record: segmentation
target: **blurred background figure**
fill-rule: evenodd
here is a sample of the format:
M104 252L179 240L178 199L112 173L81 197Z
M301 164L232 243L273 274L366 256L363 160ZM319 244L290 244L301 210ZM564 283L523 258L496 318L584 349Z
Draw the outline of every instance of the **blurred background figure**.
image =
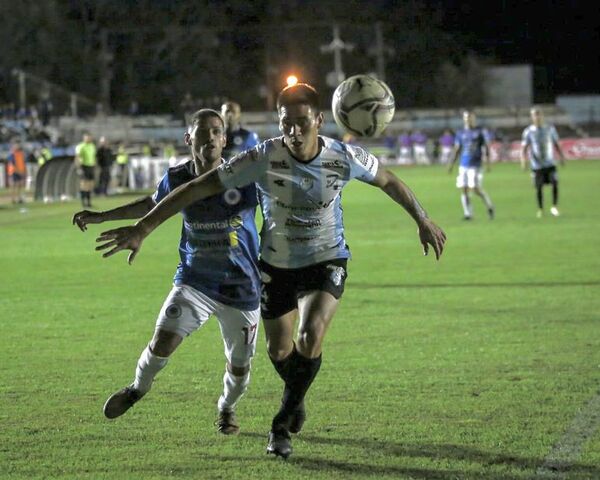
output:
M123 143L119 144L117 151L116 161L118 168L117 180L118 179L117 185L121 191L127 187L128 183L127 179L128 175L128 170L129 156L127 152Z
M413 146L414 159L417 165L430 165L430 160L427 151L427 143L428 139L427 135L420 130L416 130L411 137L412 142Z
M8 157L8 173L11 183L11 199L12 203L25 203L24 193L24 189L27 176L26 161L26 155L19 142L15 142Z
M439 138L439 153L438 162L443 165L448 164L450 160L453 152L454 142L454 135L450 129L445 129L442 134Z
M75 161L80 179L80 195L83 207L92 207L91 202L91 194L94 189L95 179L96 157L97 152L96 147L89 132L83 134L82 142L77 145L75 149Z
M223 158L226 160L243 151L252 148L260 142L258 135L254 132L243 128L241 124L241 108L238 103L231 101L226 101L221 107L221 112L226 124L226 145L223 151Z
M399 156L399 163L404 164L409 164L413 163L413 143L410 129L405 131L401 131L398 138Z
M97 151L97 162L100 170L98 186L96 193L100 195L107 195L111 179L111 171L114 160L113 152L107 143L106 139L103 135L99 140L99 145Z

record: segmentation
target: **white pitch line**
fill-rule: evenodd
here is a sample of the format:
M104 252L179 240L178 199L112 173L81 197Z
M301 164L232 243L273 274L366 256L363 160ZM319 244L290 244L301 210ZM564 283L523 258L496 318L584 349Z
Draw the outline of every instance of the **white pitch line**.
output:
M600 393L599 391L578 414L574 419L567 430L554 446L550 452L545 458L543 464L537 471L534 479L563 479L568 478L569 470L573 463L577 461L580 455L582 446L600 427Z

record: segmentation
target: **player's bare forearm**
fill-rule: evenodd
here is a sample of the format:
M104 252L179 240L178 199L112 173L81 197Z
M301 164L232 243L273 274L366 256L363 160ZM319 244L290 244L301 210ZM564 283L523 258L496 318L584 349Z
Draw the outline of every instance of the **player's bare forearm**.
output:
M130 203L113 209L101 212L102 217L102 221L110 221L132 219L138 219L149 213L156 204L150 195L142 198L137 199Z
M218 176L217 170L213 169L205 174L175 189L161 201L136 224L143 231L146 236L165 221L179 212L188 205L216 194L225 190Z
M389 170L385 170L378 172L374 183L397 203L401 205L409 214L413 218L418 225L428 218L424 209L420 204L414 194L406 184L405 184Z

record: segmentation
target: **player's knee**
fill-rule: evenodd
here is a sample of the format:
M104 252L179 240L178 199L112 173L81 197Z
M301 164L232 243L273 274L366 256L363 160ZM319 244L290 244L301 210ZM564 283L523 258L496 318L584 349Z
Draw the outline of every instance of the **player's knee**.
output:
M239 377L243 377L244 376L249 372L251 367L250 364L249 364L245 366L238 366L228 362L227 364L227 368L229 372L235 376Z
M282 361L288 356L290 352L289 348L285 348L285 346L277 342L271 342L267 341L267 351L270 358L275 361Z
M325 329L321 325L317 326L314 326L308 329L299 331L297 345L299 351L307 357L312 358L318 355L321 349L321 346Z

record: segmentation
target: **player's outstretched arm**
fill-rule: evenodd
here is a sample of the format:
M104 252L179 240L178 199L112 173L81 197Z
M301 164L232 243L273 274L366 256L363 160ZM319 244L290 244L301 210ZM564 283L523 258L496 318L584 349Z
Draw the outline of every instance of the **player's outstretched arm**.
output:
M142 217L148 213L155 205L151 195L138 199L130 203L110 210L98 212L87 210L83 210L75 213L72 219L72 224L78 226L81 231L87 231L87 224L99 224L108 221L135 219Z
M427 214L407 185L405 184L389 170L380 169L371 184L378 187L382 190L397 203L401 205L417 223L419 236L423 249L424 256L428 254L430 244L434 251L438 261L443 251L446 240L446 236L442 229L436 225L433 221L428 218Z
M111 249L103 254L104 259L122 250L131 250L127 262L131 264L141 247L143 241L155 228L190 204L221 192L225 190L219 178L217 169L213 169L205 174L175 189L164 198L149 212L133 226L128 226L102 232L96 241L103 244L96 247L97 251Z

